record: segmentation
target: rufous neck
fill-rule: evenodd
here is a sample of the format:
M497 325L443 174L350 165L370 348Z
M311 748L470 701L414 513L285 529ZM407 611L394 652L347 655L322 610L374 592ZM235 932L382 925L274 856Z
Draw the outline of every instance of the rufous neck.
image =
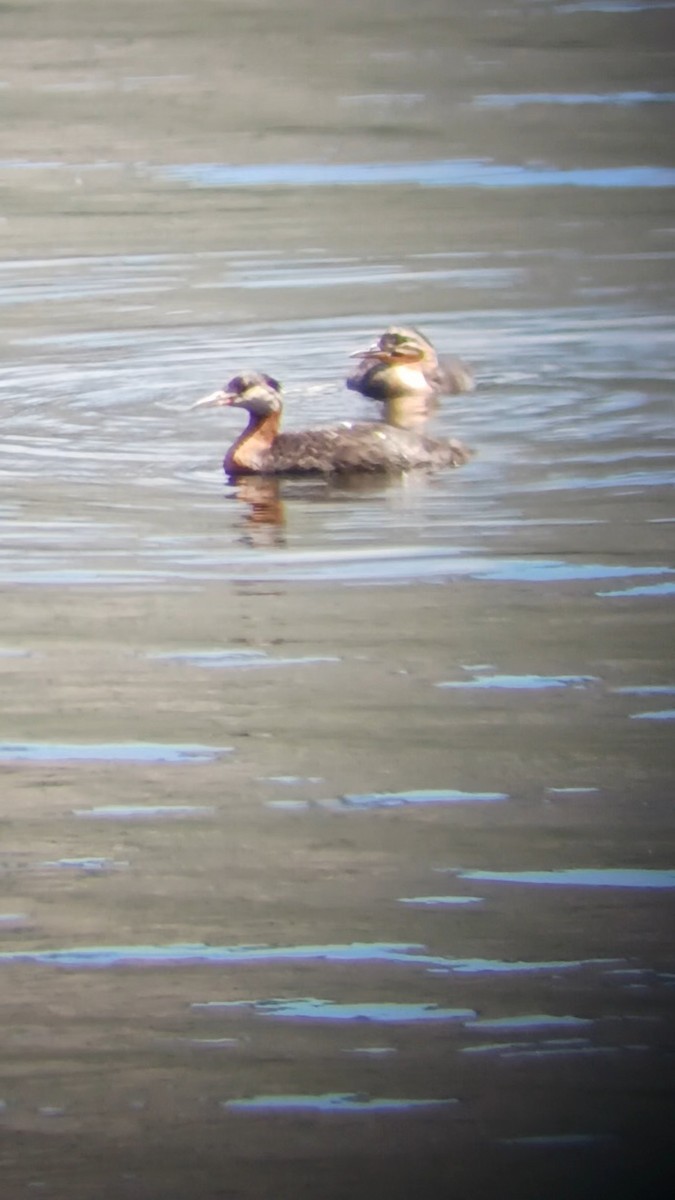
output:
M262 468L265 455L270 451L279 432L281 413L271 412L262 416L251 412L246 428L228 451L224 463L226 471L232 470L255 472Z

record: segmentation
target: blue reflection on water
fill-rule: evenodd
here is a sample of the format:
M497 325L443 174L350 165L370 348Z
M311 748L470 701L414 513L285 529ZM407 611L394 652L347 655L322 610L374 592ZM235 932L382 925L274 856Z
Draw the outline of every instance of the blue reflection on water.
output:
M110 805L96 807L89 809L81 809L73 810L73 815L84 818L111 820L139 820L161 818L179 818L208 815L214 811L212 807L204 806L176 805Z
M129 862L124 860L115 860L99 857L83 857L79 858L64 858L40 863L40 867L46 869L58 869L79 871L90 874L104 873L130 867Z
M296 162L252 164L192 163L149 168L153 174L197 187L240 188L265 187L317 187L391 185L415 184L422 187L517 188L569 186L591 188L663 188L675 185L675 169L658 166L627 166L598 168L560 168L542 165L511 165L476 159L351 163Z
M659 710L630 714L630 719L635 720L653 720L662 721L675 719L675 710Z
M209 1013L249 1012L257 1016L279 1019L298 1019L314 1021L347 1022L351 1021L385 1023L438 1022L462 1022L473 1021L477 1015L474 1010L463 1008L442 1008L434 1004L406 1004L393 1002L373 1003L341 1003L313 998L299 998L290 1000L242 1001L217 1001L191 1004L192 1009Z
M471 578L501 582L538 583L624 579L636 577L674 575L675 570L665 566L614 565L538 558L534 559L460 554L447 547L430 546L420 547L399 546L395 553L370 547L366 550L334 551L326 555L320 553L266 552L251 560L248 556L244 561L231 554L226 560L209 560L173 571L122 571L111 568L104 571L75 571L61 567L57 570L34 570L16 566L1 570L4 582L53 585L85 583L94 586L148 586L170 577L174 583L214 578L259 580L264 582L313 581L338 582L347 585L396 582L410 584L425 579ZM656 587L675 589L675 584L660 584Z
M399 898L399 903L430 907L443 907L479 905L483 903L483 898L471 896L460 896L446 895L444 896L426 896Z
M595 593L599 596L608 597L652 596L675 595L675 582L664 581L657 584L637 586L625 589L602 591Z
M247 669L330 663L337 663L341 661L337 656L310 656L274 658L262 651L248 650L236 651L202 651L154 654L147 656L153 660L162 661L182 662L213 669Z
M475 569L471 572L474 578L489 580L512 582L549 582L578 581L636 576L655 576L675 573L672 568L652 566L622 566L590 563L586 564L570 563L560 560L506 560L500 564L482 569ZM601 595L607 595L613 593L597 593ZM674 582L671 586L675 590Z
M450 789L422 789L395 793L377 793L357 795L345 795L340 797L310 801L299 799L265 801L268 807L281 811L304 812L314 808L327 809L333 812L355 811L360 812L401 807L413 807L427 805L469 804L474 803L498 803L509 799L508 794L488 792L467 792Z
M532 962L477 959L458 959L427 954L425 946L419 944L393 943L358 943L338 945L272 947L265 945L243 946L216 946L198 943L186 944L81 947L0 953L0 965L10 963L38 963L44 965L80 969L112 968L122 966L172 966L196 964L239 965L276 962L363 963L379 963L442 969L449 974L519 974L578 969L588 966L609 966L621 964L622 960L605 958ZM85 862L102 860L71 860Z
M626 107L643 104L662 103L675 103L675 92L633 91L622 92L597 92L583 93L565 92L491 93L476 97L473 102L479 108L514 108L526 105L554 105L569 106L590 105L604 105Z
M30 743L0 743L0 761L45 762L99 761L149 763L211 762L223 754L232 753L232 747L212 747L196 744L161 744L139 742L90 744L34 742Z
M468 792L451 789L422 789L399 792L345 795L333 801L319 801L322 806L334 806L339 808L360 809L375 809L432 804L479 803L501 802L509 799L508 794L497 792Z
M594 683L600 682L595 676L576 675L544 676L532 675L504 675L478 676L471 680L447 681L436 683L436 687L446 689L473 689L534 690L560 688L582 688Z
M508 872L459 869L456 873L459 878L487 882L566 886L628 888L643 889L675 889L675 870L639 869L578 869Z

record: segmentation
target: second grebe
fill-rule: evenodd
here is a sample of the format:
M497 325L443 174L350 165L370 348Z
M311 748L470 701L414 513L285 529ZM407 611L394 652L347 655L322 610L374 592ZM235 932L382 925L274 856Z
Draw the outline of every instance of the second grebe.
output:
M347 387L375 400L388 401L410 395L433 397L443 394L457 394L473 390L476 384L468 367L457 359L438 356L431 342L417 329L391 325L368 349L356 352L351 356L360 358L360 363L347 379Z

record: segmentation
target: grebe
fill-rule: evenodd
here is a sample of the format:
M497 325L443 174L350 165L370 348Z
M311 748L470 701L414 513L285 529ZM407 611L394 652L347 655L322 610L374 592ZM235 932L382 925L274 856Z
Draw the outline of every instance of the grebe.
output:
M360 358L360 364L347 379L347 387L375 400L390 401L401 397L415 395L421 397L434 398L441 394L457 394L474 390L475 384L471 370L458 360L451 358L439 358L431 342L418 329L391 326L367 349L355 352L352 356Z
M329 475L352 472L398 473L417 468L435 469L446 466L459 466L472 455L459 441L435 439L383 423L346 423L296 432L279 433L282 408L281 385L268 374L250 371L234 377L225 387L197 401L190 407L223 406L245 409L249 414L249 424L225 454L223 466L229 477L251 474L272 475Z

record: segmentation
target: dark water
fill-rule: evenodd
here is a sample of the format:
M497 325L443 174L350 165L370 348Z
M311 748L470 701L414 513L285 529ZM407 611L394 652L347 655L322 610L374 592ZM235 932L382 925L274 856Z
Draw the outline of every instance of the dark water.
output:
M672 7L671 3L393 2L116 3L55 0L49 5L0 5L2 121L0 553L0 994L3 1010L0 1080L0 1161L7 1197L406 1197L668 1195L672 1132L675 864L672 830L673 600L673 308ZM418 324L440 347L473 363L477 392L444 402L433 427L472 444L478 455L465 469L387 483L223 482L221 455L240 427L238 414L189 413L190 403L246 366L266 369L285 382L287 428L373 413L373 405L343 388L350 354L392 320Z

